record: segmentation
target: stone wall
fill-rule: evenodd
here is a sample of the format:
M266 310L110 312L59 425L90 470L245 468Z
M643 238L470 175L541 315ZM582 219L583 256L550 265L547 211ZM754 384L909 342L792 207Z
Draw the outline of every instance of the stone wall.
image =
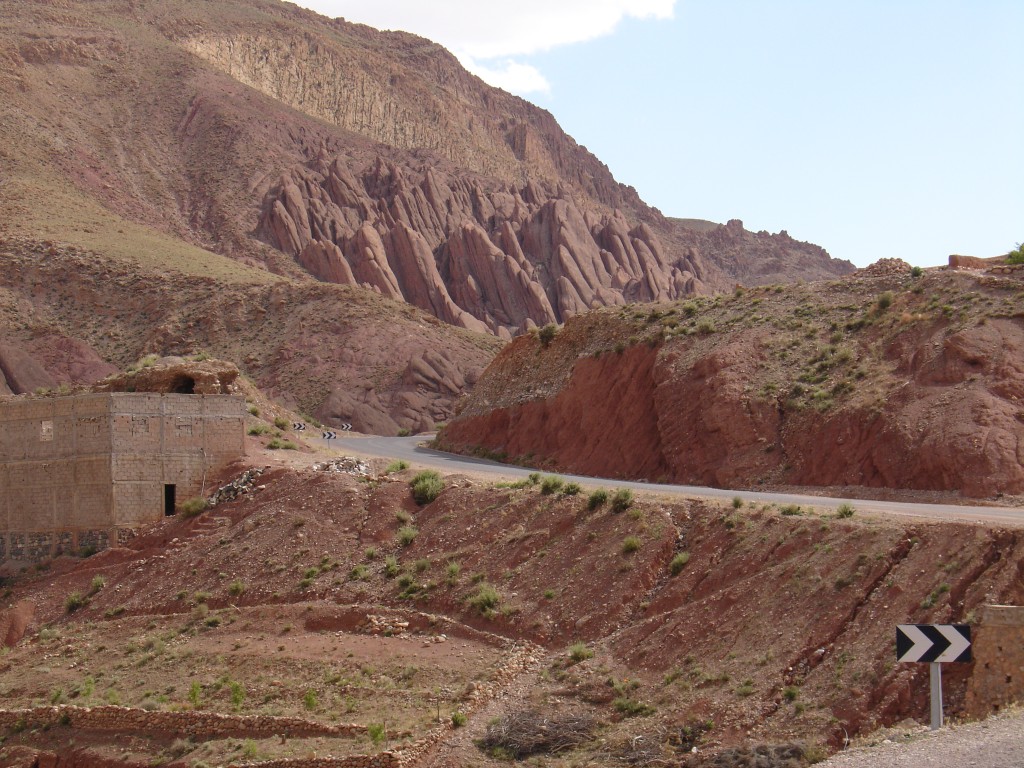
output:
M144 393L98 393L68 397L20 399L0 404L0 562L32 563L71 551L104 549L144 523L157 521L164 515L164 485L173 483L178 501L201 492L209 472L244 454L244 401L241 397Z
M970 717L982 718L1010 703L1024 700L1024 606L985 605L982 609L981 622L972 635L972 650L974 661L974 668L968 684L965 703L966 712Z

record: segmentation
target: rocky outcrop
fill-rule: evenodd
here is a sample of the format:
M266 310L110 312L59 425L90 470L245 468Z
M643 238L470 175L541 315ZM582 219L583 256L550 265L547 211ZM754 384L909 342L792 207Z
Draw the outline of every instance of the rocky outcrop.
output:
M379 158L370 166L355 171L340 157L312 168L297 168L282 177L265 202L261 228L267 237L321 280L364 287L413 304L448 322L471 330L488 331L508 338L530 327L558 321L596 306L618 305L633 301L669 300L705 289L702 266L688 253L670 258L656 233L646 223L630 222L622 211L596 214L558 191L533 183L518 187L433 169L409 170Z
M200 361L188 360L178 357L167 357L144 363L140 368L113 375L93 387L94 391L105 392L150 392L215 395L237 393L234 383L240 374L236 365L227 361L208 359Z
M581 473L737 488L783 485L864 487L940 491L976 498L1004 494L1024 494L1024 410L1024 316L1016 299L1021 279L932 271L918 277L882 266L828 287L776 288L755 289L711 302L653 306L640 312L598 312L570 320L548 345L532 335L515 340L487 368L473 394L439 438L443 448L503 455L525 463ZM944 295L944 308L928 302L934 295Z
M22 394L34 392L38 389L48 389L56 386L57 380L29 353L20 347L5 343L0 345L0 394L6 393Z

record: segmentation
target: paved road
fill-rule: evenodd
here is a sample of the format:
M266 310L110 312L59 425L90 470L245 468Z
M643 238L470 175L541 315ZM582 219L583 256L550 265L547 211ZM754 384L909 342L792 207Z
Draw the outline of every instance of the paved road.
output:
M834 498L821 496L732 490L693 486L660 484L581 476L558 473L560 477L583 485L625 487L635 490L690 497L730 499L737 495L747 502L770 503L781 505L794 504L819 507L836 507L844 503L852 504L859 513L865 513L975 522L1002 525L1024 525L1024 509L1017 507L968 506ZM507 465L488 460L436 451L423 446L429 438L421 435L401 438L369 436L345 436L329 442L329 447L341 452L404 460L412 464L454 473L458 472L512 479L521 478L536 470ZM307 438L308 442L325 447L328 443L318 438Z

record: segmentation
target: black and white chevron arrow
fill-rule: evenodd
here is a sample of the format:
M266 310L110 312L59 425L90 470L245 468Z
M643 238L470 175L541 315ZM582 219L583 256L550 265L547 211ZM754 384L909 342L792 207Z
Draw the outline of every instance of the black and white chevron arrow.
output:
M333 431L322 431L322 439L327 440L337 439L337 433Z
M939 663L956 662L968 662L972 661L971 648L971 634L969 625L958 625L906 624L897 626L896 639L897 662L935 662Z
M301 431L305 430L306 426L303 422L294 422L292 426L293 426L293 430L297 431Z
M351 431L353 426L349 423L343 423L340 428L344 431Z

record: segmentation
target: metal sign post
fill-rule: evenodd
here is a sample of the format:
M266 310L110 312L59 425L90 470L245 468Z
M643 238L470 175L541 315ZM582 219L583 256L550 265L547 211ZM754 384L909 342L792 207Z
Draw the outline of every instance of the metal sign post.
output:
M923 625L908 624L897 626L896 639L897 662L928 662L930 670L931 730L941 729L943 722L942 679L941 667L942 663L964 663L972 661L971 646L971 633L969 625Z
M941 664L937 662L933 662L929 664L930 670L930 689L931 711L931 730L937 730L941 728L943 723L942 680Z

